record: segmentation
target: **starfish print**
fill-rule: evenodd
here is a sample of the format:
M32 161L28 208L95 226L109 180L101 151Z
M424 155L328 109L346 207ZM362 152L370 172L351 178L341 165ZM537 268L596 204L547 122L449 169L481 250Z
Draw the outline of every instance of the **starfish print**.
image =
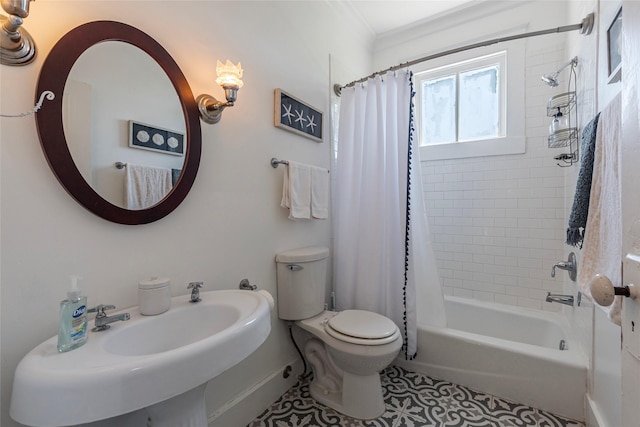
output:
M311 116L310 118L307 114L307 119L309 123L305 126L308 127L306 128L311 127L311 132L314 132L315 130L315 126L319 126L315 123L314 124L315 116Z
M291 124L292 120L292 117L294 117L294 114L292 113L291 112L292 105L288 105L282 104L282 106L285 110L285 113L281 116L288 119L289 124Z
M308 119L303 118L303 111L301 111L295 110L295 114L296 113L298 117L295 120L296 123L300 123L301 127L304 127L304 122Z

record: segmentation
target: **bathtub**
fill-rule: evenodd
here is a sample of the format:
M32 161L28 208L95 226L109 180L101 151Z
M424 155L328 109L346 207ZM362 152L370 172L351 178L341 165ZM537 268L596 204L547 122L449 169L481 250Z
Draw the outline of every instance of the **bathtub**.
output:
M445 296L445 306L448 328L418 327L418 350L416 358L409 362L398 356L395 363L405 369L448 381L503 398L584 422L584 401L587 389L587 359L570 333L567 321L560 314L462 298Z

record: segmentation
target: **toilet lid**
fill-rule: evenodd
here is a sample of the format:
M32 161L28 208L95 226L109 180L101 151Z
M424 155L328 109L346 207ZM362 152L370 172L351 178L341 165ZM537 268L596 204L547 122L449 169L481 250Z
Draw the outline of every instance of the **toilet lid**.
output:
M347 341L352 341L361 344L371 344L371 345L387 343L396 340L399 331L395 323L386 317L376 313L362 310L345 310L330 319L327 323L327 332L335 338ZM357 340L349 339L353 338Z

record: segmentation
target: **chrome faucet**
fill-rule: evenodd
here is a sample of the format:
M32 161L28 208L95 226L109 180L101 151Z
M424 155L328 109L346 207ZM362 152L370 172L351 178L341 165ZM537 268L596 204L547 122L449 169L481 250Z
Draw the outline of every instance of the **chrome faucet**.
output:
M192 282L188 284L187 289L191 289L191 293L190 300L191 303L196 303L200 301L201 301L199 290L203 286L203 282Z
M547 295L545 302L555 302L571 306L575 305L574 304L574 299L573 295L572 295L551 294L549 291Z
M93 332L97 332L106 330L110 328L110 323L118 321L125 321L130 319L130 313L124 313L117 315L112 316L108 316L105 312L105 310L111 310L117 308L113 305L103 305L101 304L97 306L86 311L89 312L96 312L95 325L92 329Z
M554 264L551 271L551 278L555 277L556 272L556 268L568 271L570 279L573 281L576 281L577 273L577 265L576 258L574 252L570 252L569 256L567 261L562 261Z

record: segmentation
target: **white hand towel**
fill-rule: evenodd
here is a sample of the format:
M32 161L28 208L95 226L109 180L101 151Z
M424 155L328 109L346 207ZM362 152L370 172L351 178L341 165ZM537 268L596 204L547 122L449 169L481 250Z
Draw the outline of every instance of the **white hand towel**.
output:
M622 236L620 173L621 106L620 94L601 112L596 137L596 144L591 192L581 261L578 271L578 283L583 293L591 298L589 283L596 274L606 275L615 286L621 286ZM610 307L602 307L612 322L620 325L621 296L617 296Z
M128 163L126 167L126 172L125 192L127 209L135 210L148 208L158 203L168 194L172 187L172 173L171 169L159 168L143 166Z
M286 167L284 175L283 194L281 206L289 209L289 219L311 219L311 167L297 162L290 161Z
M313 218L320 219L328 219L329 188L329 169L313 166L311 168L311 214Z

